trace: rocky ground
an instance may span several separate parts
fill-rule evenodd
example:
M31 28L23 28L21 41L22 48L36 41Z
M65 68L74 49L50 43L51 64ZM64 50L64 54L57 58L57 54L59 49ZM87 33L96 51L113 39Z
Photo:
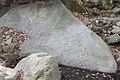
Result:
M16 29L9 28L5 26L0 26L0 64L6 67L10 67L11 68L15 67L15 66L18 62L20 60L19 57L20 45L24 40L26 37L25 33L21 32Z

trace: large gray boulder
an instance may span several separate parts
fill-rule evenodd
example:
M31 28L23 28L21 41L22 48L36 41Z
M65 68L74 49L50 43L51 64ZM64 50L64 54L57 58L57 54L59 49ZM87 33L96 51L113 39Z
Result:
M62 1L56 0L47 0L49 1L44 0L47 2L43 3L32 3L24 5L18 6L12 9L6 14L2 17L0 19L0 25L2 25L19 29L26 33L27 34L27 38L24 42L21 47L21 57L27 56L34 53L39 52L45 52L58 57L60 65L61 64L67 65L69 66L73 66L81 68L85 68L89 69L96 70L104 72L112 73L116 72L117 68L116 62L115 61L109 48L105 43L105 42L89 29L81 22L73 17L70 13L61 2Z
M56 60L53 56L51 56L46 53L36 53L38 54L33 54L23 59L16 65L15 70L17 71L22 70L24 73L23 80L60 80L61 77L60 74L58 67L58 64Z

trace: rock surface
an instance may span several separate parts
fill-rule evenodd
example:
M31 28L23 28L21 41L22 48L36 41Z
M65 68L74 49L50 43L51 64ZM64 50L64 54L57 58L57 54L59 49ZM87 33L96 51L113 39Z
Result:
M18 70L22 70L24 74L23 79L24 80L60 80L61 76L60 78L60 73L58 67L58 63L57 63L55 58L54 57L49 55L45 53L36 53L38 54L33 54L23 59L16 65L15 70L20 71Z
M116 43L120 41L120 36L117 34L115 34L108 37L108 41L109 45L111 43Z
M13 69L8 68L1 66L0 67L0 80L17 80L17 78L16 71Z
M112 33L120 34L120 27L116 26L113 25Z
M120 8L116 8L116 6L112 11L115 13L120 13Z
M67 65L69 66L73 66L81 68L85 68L89 69L96 70L104 72L108 72L111 73L116 72L117 68L116 62L115 61L108 46L103 42L101 38L100 38L94 33L89 29L82 23L74 18L61 2L58 0L54 0L52 1L50 0L43 4L42 3L36 4L37 3L32 3L24 5L18 6L12 9L0 19L0 25L3 25L19 29L28 34L27 38L21 47L22 51L21 52L21 57L27 56L31 54L41 52L45 52L53 55L58 57L60 65L61 64Z
M0 80L60 80L61 77L60 74L58 67L58 64L56 60L53 56L51 56L46 53L39 53L37 54L33 54L21 60L14 69L9 68L1 66L0 67Z
M120 21L116 23L118 27L119 26L120 27Z

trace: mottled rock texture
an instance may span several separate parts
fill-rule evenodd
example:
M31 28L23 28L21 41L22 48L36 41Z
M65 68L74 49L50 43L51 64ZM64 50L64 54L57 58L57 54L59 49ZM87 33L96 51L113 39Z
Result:
M58 64L56 60L53 56L51 56L46 53L36 53L38 54L33 54L23 59L19 62L15 68L15 70L20 71L18 70L22 70L24 73L23 80L60 80L61 77L60 74L58 67Z
M31 54L41 52L45 52L58 57L60 65L61 64L67 65L69 66L73 66L81 68L85 68L105 72L111 73L116 72L117 68L116 62L115 61L108 46L105 43L105 42L89 29L81 22L73 17L70 13L65 7L60 0L48 0L46 3L46 0L42 3L32 3L19 6L15 7L8 11L4 16L0 18L0 25L3 25L11 27L20 29L21 30L27 34L27 38L24 42L21 47L21 57L27 56Z

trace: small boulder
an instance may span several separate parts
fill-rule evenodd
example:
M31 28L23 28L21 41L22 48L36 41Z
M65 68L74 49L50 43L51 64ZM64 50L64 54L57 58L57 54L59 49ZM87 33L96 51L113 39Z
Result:
M0 44L3 40L3 38L0 34Z
M17 71L22 69L24 73L24 75L23 80L60 80L61 76L60 78L60 73L58 67L58 65L55 58L54 57L49 55L45 53L36 53L38 54L33 54L23 59L19 62L15 68L16 71L17 69Z
M17 80L17 78L16 71L14 69L8 68L1 66L0 67L0 80Z
M120 13L120 8L115 7L112 11L115 13Z
M2 48L0 48L0 54L2 52Z
M120 27L120 21L115 24Z
M99 9L103 10L107 10L112 8L112 0L100 0L98 6Z
M112 35L108 37L108 41L107 41L109 44L114 43L116 43L120 41L120 36L117 34L113 34L115 35Z
M120 34L120 27L113 25L112 33Z

